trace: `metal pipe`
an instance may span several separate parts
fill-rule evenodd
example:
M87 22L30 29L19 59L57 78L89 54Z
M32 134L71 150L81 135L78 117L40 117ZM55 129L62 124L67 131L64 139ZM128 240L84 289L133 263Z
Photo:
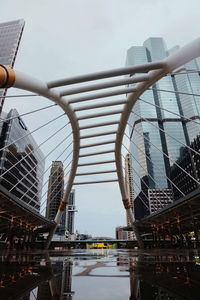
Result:
M91 172L81 173L77 173L76 176L81 176L92 175L101 174L108 173L112 173L116 172L116 168L115 170L109 170L101 171Z
M114 87L118 86L131 84L139 82L147 81L149 79L147 74L142 76L136 76L118 80L110 81L105 83L95 84L87 86L61 91L60 95L62 96L66 96L74 94L82 93L97 90Z
M107 144L115 143L115 140L112 140L104 142L89 144L85 145L81 145L80 148L86 148L90 147L99 146Z
M100 161L88 163L84 163L78 164L78 167L85 166L93 165L102 164L115 163L115 160L108 160L106 161Z
M105 78L120 76L129 74L140 73L148 72L149 70L158 69L163 67L163 61L159 61L161 62L153 62L141 65L127 67L99 72L83 75L78 76L74 77L61 79L48 82L47 84L48 88L53 88L72 84L81 83L81 82L97 80Z
M105 154L109 153L113 153L114 151L114 149L111 150L98 152L96 152L84 154L79 155L79 158L83 157L92 156Z
M105 102L98 104L91 105L81 106L74 108L74 110L75 112L80 111L86 110L99 108L106 107L110 106L121 105L126 103L126 99L122 100L114 101Z
M79 128L81 130L93 128L97 127L106 126L115 125L119 124L119 121L115 120L115 121L106 122L93 124L82 126Z
M95 118L99 117L112 115L117 114L123 113L121 112L124 110L119 109L121 110L118 110L107 112L100 113L87 115L78 117L78 120L82 120L86 119Z
M73 98L67 102L69 102L69 104L81 102L85 101L94 100L102 98L104 98L119 95L123 94L127 94L136 91L136 88L132 87L131 88L129 87L130 88L116 89L114 91L110 91L98 93L90 95L82 96L74 98Z
M81 136L80 139L92 138L95 137L107 135L114 134L116 134L116 131L109 131L107 132L103 132L89 135Z
M114 180L109 180L97 181L93 181L79 182L74 182L73 185L77 185L92 184L103 183L114 182L118 182L118 179L112 179Z

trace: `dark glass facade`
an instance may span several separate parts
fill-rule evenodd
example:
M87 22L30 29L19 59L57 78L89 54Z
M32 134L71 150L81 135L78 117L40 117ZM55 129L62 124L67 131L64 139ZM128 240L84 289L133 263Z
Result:
M9 66L13 67L15 61L19 46L23 31L24 25L25 24L24 20L20 19L21 20L12 21L10 22L0 23L0 64L8 65ZM5 90L1 89L0 90L0 97L5 96L6 92ZM0 98L0 112L2 109L3 103L3 99Z
M200 154L199 156L200 150L200 135L198 135L190 145L190 148L195 150L197 153L196 153L186 147L182 149L179 159L175 162L183 169L180 169L175 163L171 168L171 174L170 174L172 182L174 182L177 186L173 186L173 190L174 200L177 200L184 196L183 195L183 194L187 195L198 188L200 183ZM185 173L187 172L188 174Z
M2 114L5 119L1 124L0 149L0 185L2 186L12 194L22 201L28 204L39 212L44 166L44 158L43 154L23 121L16 110L17 109L13 109L7 114ZM7 122L6 119L10 119Z

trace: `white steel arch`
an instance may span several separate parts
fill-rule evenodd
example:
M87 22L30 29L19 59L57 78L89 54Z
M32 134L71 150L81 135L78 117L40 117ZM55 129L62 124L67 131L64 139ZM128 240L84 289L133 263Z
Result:
M174 54L159 62L155 62L136 66L123 68L58 80L47 83L45 83L29 76L13 70L6 66L0 65L0 88L4 88L13 87L30 91L49 99L58 104L66 113L70 121L73 133L73 160L70 174L66 190L55 219L55 223L59 224L63 211L67 204L68 198L73 184L87 184L118 181L119 183L123 203L138 239L139 246L142 247L142 241L133 220L133 215L128 198L123 175L123 171L121 155L122 142L125 130L130 114L135 103L141 94L159 79L182 65L195 58L200 56L200 38L199 38L181 49ZM116 173L118 178L114 179L96 181L74 182L75 175L79 176ZM67 89L60 91L54 88L65 86L99 80L112 77L122 76L128 75L126 78L74 88ZM117 169L110 169L103 171L85 172L77 173L77 167L115 163ZM127 99L123 99L111 101L104 101L101 103L77 106L77 103L110 97L124 94L128 94ZM111 160L98 160L95 162L80 163L79 159L83 157L89 158L95 156L95 157L107 153L113 153L115 158ZM119 115L118 119L105 122L83 125L80 124L81 120L89 120L112 115ZM114 135L114 139L106 140L94 143L90 143L82 145L81 140L97 137L106 137L110 135ZM107 150L90 152L85 154L81 153L81 149L97 147L111 144L113 148ZM117 129L100 132L95 133L96 128L107 127L115 125ZM93 129L93 134L81 134L85 129ZM51 240L52 236L56 229L56 226L48 237L47 248ZM137 83L132 87L118 88L119 86L132 84ZM87 113L92 110L105 109L97 113ZM91 94L83 94L89 92L103 90L105 91ZM114 106L116 109L106 111L105 108ZM133 74L144 73L143 75L131 77ZM112 87L118 87L113 90L104 90ZM87 114L77 115L81 112L85 112L86 110Z

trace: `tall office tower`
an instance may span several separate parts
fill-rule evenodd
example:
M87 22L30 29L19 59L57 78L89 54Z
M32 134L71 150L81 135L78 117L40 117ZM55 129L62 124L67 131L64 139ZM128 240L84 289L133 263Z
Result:
M200 81L199 73L186 72L193 70L198 70L200 66L200 60L196 59L177 70L175 75L168 75L161 79L142 95L140 100L137 101L134 107L129 120L130 127L132 163L134 172L133 177L134 192L135 198L134 202L136 219L139 219L146 215L171 202L172 198L170 174L170 170L175 161L179 158L181 150L183 144L189 144L196 136L199 131L199 125L184 119L182 116L192 119L200 119L199 115L200 103L197 96L191 96L175 93L167 93L162 90L181 91L191 93L199 93ZM150 38L144 42L143 46L135 46L130 48L127 53L126 65L135 65L162 60L171 53L177 50L178 46L168 51L165 43L162 38Z
M133 206L134 197L133 180L133 172L132 168L131 157L130 153L127 153L125 159L125 181L126 189L130 205L131 205L132 210L134 210L134 204ZM133 240L135 236L134 235L133 231L128 231L128 238L129 240ZM127 226L130 227L132 226L127 214L126 219L127 217Z
M44 157L37 144L23 121L16 110L17 109L12 109L8 114L2 113L1 117L5 119L0 124L1 128L0 145L0 188L1 192L8 193L11 198L14 197L26 203L39 212L44 165Z
M50 173L48 187L47 205L46 212L46 217L50 220L54 220L58 210L61 201L63 197L64 191L64 176L63 163L60 161L53 161ZM65 211L62 216L61 221L56 231L58 233L64 234L65 230L66 215Z
M23 31L24 25L25 23L23 19L19 19L21 20L12 21L10 22L0 23L0 64L8 65L9 66L13 67L14 65L19 46ZM4 89L0 89L0 97L5 96L6 94L6 90ZM2 110L4 100L4 98L0 98L0 113Z
M76 210L75 203L75 191L74 189L70 192L69 199L69 200L66 212L66 229L70 234L74 234L74 219Z

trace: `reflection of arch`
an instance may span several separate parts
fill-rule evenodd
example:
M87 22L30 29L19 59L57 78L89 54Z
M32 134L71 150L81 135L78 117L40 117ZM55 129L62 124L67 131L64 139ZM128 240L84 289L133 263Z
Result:
M87 147L97 146L114 143L115 147L114 151L115 157L116 170L123 203L130 221L136 234L139 245L143 246L142 240L134 223L133 214L125 186L123 175L123 171L121 155L124 132L132 109L135 103L142 93L148 89L154 83L175 69L200 55L200 38L184 47L162 61L131 67L80 76L74 78L64 79L47 83L42 82L29 76L12 70L2 65L1 72L0 84L4 87L12 86L33 92L45 97L57 103L66 113L71 123L73 135L73 157L71 169L67 187L62 201L55 219L56 224L59 224L63 211L67 203L69 196L72 187L78 164L80 148L80 132L79 122L80 118L78 118L73 107L73 101L67 101L63 95L70 95L118 86L123 85L127 85L131 83L138 83L132 88L127 88L115 91L101 93L87 97L77 97L74 101L74 103L89 99L89 100L122 94L128 94L127 101L120 103L124 104L123 110L116 110L111 112L101 113L92 116L91 118L102 116L107 116L121 113L120 119L116 134L116 139L105 143L91 144ZM96 84L92 86L79 88L68 91L59 92L53 88L67 85L112 77L120 76L129 74L130 78L106 83ZM136 76L131 79L132 74L147 73L140 79ZM112 105L107 103L97 107L105 107L120 104L113 101ZM52 231L47 244L48 247L54 231ZM92 108L90 107L82 107L83 110ZM111 132L106 132L105 135L111 134ZM91 138L97 135L86 136ZM91 119L86 115L86 119ZM109 121L107 124L113 123ZM5 84L9 82L8 86ZM106 126L102 124L99 126ZM103 163L107 163L105 160ZM95 181L91 183L97 183ZM112 172L113 170L108 170Z

